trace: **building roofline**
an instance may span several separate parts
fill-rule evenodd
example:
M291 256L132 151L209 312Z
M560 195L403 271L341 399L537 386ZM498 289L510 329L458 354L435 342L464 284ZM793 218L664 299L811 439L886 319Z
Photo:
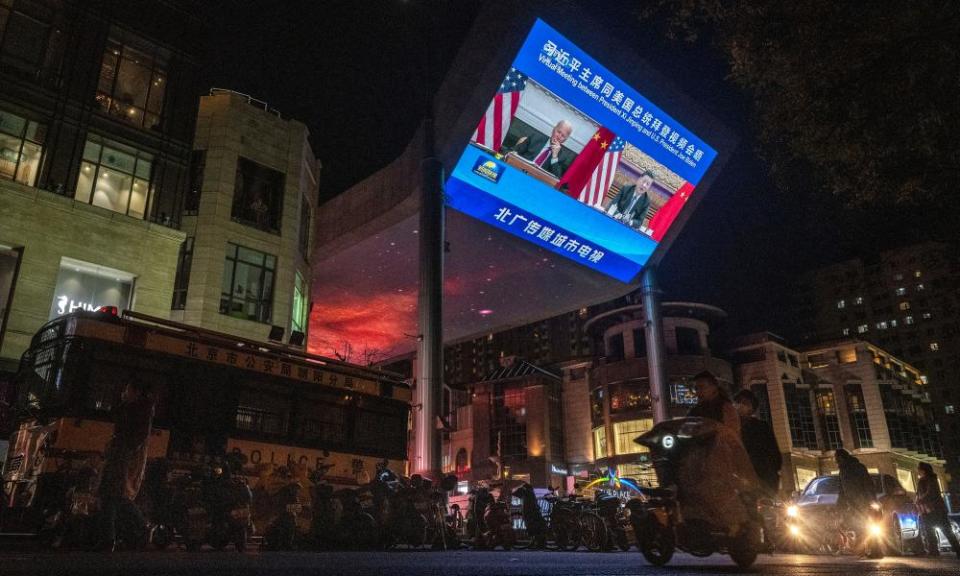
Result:
M706 321L717 321L727 318L727 313L719 307L701 303L681 301L662 302L661 306L663 310L662 314L663 318L694 317ZM594 316L585 322L583 329L587 333L597 323L628 312L639 312L643 310L643 304L633 304L607 311Z

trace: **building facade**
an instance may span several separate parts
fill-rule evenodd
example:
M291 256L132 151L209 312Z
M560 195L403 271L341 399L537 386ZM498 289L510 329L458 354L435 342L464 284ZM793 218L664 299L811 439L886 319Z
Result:
M745 337L732 352L738 387L753 390L760 402L759 415L771 424L784 457L781 488L785 492L802 490L811 479L819 475L835 473L834 451L845 448L857 457L873 472L881 472L897 478L908 491L914 491L917 463L928 462L942 475L944 465L939 434L935 426L929 389L916 368L866 341L847 339L808 347L802 351L790 348L782 338L766 333Z
M236 92L215 89L201 99L191 166L190 186L182 219L182 231L187 235L180 252L172 303L173 319L250 339L282 341L302 346L307 332L311 273L310 259L320 166L308 141L309 132L301 122L283 118L264 104Z
M573 488L575 479L585 481L612 469L619 475L654 482L652 472L640 462L643 449L632 440L653 425L647 366L642 306L621 301L619 306L605 306L595 315L573 313L581 324L568 332L577 335L576 343L585 335L599 355L572 354L546 367L501 353L501 365L484 377L447 393L450 403L444 450L445 468L465 481L489 480L497 471L492 455L512 478L528 481L539 487L553 486ZM681 417L695 401L690 380L705 369L717 375L723 387L730 391L734 377L728 362L713 355L709 342L710 329L726 316L719 308L696 303L672 302L663 304L663 315L670 414ZM512 337L496 339L492 341L510 342ZM561 350L566 350L567 342L563 337Z
M635 478L647 483L656 482L650 466L641 465L638 458L647 451L632 440L654 426L648 370L643 305L632 304L601 313L591 318L585 325L586 331L603 344L604 355L592 363L570 362L563 367L563 406L565 410L565 437L569 467L575 471L586 469L593 471L616 470L618 476ZM721 309L704 304L684 302L664 302L662 306L668 410L672 417L683 416L696 401L692 387L693 376L707 370L717 376L722 388L730 392L733 380L729 362L715 356L710 347L710 330L727 316Z
M35 332L45 321L79 308L89 309L109 305L167 317L178 253L185 236L176 229L186 189L196 111L197 55L202 26L189 2L20 0L0 2L0 361L4 370L11 371Z
M947 468L955 479L960 479L960 253L954 245L930 242L878 253L868 258L853 259L811 271L801 278L792 328L787 335L801 346L838 338L853 337L868 341L913 365L929 385L936 422L941 431Z
M455 474L462 480L475 482L504 476L517 481L525 481L539 487L564 485L566 475L560 402L560 376L516 357L507 357L502 360L502 366L487 377L469 386L463 402L456 410L445 444L444 470Z

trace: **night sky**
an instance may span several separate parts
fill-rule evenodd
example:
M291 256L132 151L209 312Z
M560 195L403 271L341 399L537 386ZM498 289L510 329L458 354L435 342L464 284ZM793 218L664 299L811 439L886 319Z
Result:
M677 87L739 135L740 146L708 192L664 262L660 276L669 300L689 299L717 305L731 313L725 332L732 334L779 327L785 320L784 308L798 274L806 268L875 249L950 234L958 213L933 206L875 206L850 210L835 199L814 192L787 198L768 179L751 129L749 98L726 79L727 67L722 54L706 42L696 45L671 43L661 38L655 22L640 24L620 2L581 3L608 32L673 81ZM311 128L313 149L324 165L320 198L332 197L399 156L418 126L422 88L411 56L420 40L420 13L416 1L374 1L366 2L340 1L271 3L269 11L254 2L212 2L206 5L210 41L204 67L205 85L234 89L266 101L286 117L296 118ZM353 312L359 317L333 319L346 333L360 325L401 333L409 329L409 314L415 305L415 294L400 294L392 284L378 297L379 280L372 276ZM477 10L477 2L446 3L440 14L442 55L440 69L449 65ZM456 283L473 279L448 279L448 295ZM391 310L406 318L390 317Z

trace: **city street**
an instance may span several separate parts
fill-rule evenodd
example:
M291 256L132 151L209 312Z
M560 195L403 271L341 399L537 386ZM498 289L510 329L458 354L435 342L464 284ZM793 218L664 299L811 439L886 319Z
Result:
M320 574L332 576L371 575L375 574L464 576L529 575L591 575L669 574L674 576L747 573L754 574L781 574L795 576L846 574L895 576L919 574L960 575L960 564L950 555L939 559L911 558L889 558L877 561L840 557L786 555L762 556L752 570L742 572L724 557L697 558L679 554L667 568L650 567L637 552L596 554L587 552L565 553L541 552L461 552L439 553L424 551L380 553L258 553L208 552L193 554L178 552L118 553L111 555L88 553L33 553L8 550L0 553L0 564L3 576L68 574L106 576L111 574L164 575L209 574L237 575L270 574Z

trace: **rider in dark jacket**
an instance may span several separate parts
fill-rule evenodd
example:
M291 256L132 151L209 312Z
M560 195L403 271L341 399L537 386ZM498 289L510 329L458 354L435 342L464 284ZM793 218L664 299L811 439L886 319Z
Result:
M950 526L946 505L941 495L937 476L929 463L919 463L918 468L918 478L916 494L916 505L919 512L923 541L928 554L932 556L939 555L939 541L936 535L935 528L939 527L951 546L955 554L960 558L960 545Z
M754 416L759 404L756 396L750 389L743 389L736 394L734 398L740 417L741 427L741 439L761 484L762 489L770 496L774 496L779 492L782 463L782 456L773 431L769 423Z

